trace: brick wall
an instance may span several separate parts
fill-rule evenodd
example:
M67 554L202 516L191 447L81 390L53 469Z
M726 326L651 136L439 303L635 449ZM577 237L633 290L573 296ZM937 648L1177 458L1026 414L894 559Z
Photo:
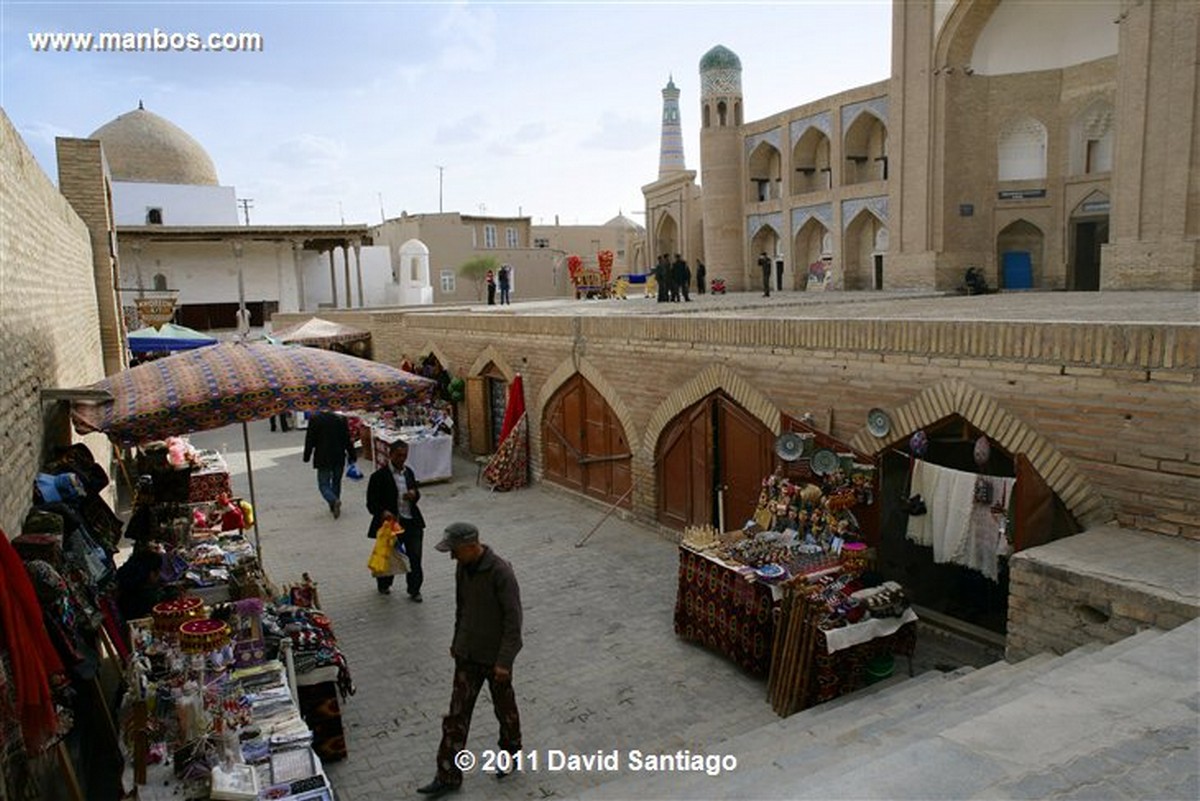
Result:
M1108 527L1103 527L1013 556L1010 566L1006 659L1015 662L1041 652L1062 654L1090 642L1112 643L1146 628L1172 629L1198 616L1200 609L1195 572L1195 548L1179 539L1171 540Z
M0 110L0 336L0 447L0 526L11 538L19 533L21 521L30 505L33 478L50 442L62 442L70 436L63 414L51 404L42 404L38 392L43 388L80 386L104 378L90 236L87 228L45 175L5 114ZM84 439L102 465L108 463L111 453L105 438L93 436Z
M817 320L515 316L393 311L370 315L375 358L390 363L437 348L453 375L467 375L488 347L524 377L531 422L533 468L540 477L540 407L575 369L588 375L626 426L626 437L634 452L634 513L647 521L656 516L653 459L659 433L674 413L721 387L776 431L779 413L831 415L831 434L868 453L879 452L951 413L965 417L1010 452L1024 452L1084 526L1113 520L1124 526L1200 541L1200 445L1194 428L1198 413L1197 376L1200 371L1200 333L1194 325L970 322L910 320ZM865 432L866 414L874 406L891 413L894 429L886 442Z

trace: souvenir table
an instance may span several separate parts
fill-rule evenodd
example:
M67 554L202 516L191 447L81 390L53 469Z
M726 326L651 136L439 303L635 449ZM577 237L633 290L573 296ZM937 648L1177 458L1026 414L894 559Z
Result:
M750 674L765 677L769 671L774 630L774 605L773 588L761 581L750 581L734 566L681 545L680 550L679 584L674 619L675 632L680 638L698 643L727 657Z
M153 618L130 623L134 654L130 662L130 688L123 717L131 759L126 760L126 786L136 785L140 799L252 799L267 798L312 801L332 799L332 790L313 746L313 736L295 701L291 648L281 647L282 659L243 665L237 648L238 638L246 633L245 623L261 610L261 603L239 606L227 622L207 617L210 610L198 606L196 599L186 598L178 602L157 606Z
M216 451L200 451L201 464L193 469L189 479L188 498L189 502L196 503L214 501L223 495L227 496L232 495L229 469L223 457Z
M446 434L436 434L424 427L406 427L399 429L376 426L371 429L373 462L377 468L388 464L391 446L400 440L408 444L409 450L406 464L412 469L418 481L427 482L450 480L452 475L453 436Z

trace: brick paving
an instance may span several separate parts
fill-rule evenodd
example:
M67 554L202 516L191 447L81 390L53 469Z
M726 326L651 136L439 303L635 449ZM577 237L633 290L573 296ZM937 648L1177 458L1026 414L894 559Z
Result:
M522 714L526 748L590 752L616 748L661 751L712 748L720 741L777 719L766 700L765 681L749 677L725 659L677 639L672 627L677 561L675 545L644 526L611 516L582 549L574 543L600 520L604 508L540 485L512 493L493 493L474 485L475 464L458 458L453 482L430 485L423 490L422 509L430 525L427 543L451 521L466 520L479 524L484 540L512 562L521 582L525 615L525 645L515 664L514 679ZM371 545L366 537L365 481L344 483L342 518L334 520L317 492L314 471L300 460L303 432L272 433L264 420L251 424L252 456L264 562L270 578L282 584L310 571L349 662L358 693L343 704L349 758L326 766L341 801L415 797L415 788L432 778L442 716L448 706L452 665L448 650L453 621L453 562L427 545L425 603L413 604L402 592L379 596L365 566ZM497 779L471 774L459 798L567 798L613 775L542 772ZM226 447L236 492L248 493L239 428L192 435L197 447ZM476 751L494 746L498 731L485 690L476 711L468 747Z

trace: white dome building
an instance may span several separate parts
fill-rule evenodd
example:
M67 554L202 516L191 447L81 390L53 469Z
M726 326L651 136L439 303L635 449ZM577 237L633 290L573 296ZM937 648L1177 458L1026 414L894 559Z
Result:
M139 103L139 108L123 114L94 131L90 137L101 142L113 182L113 204L117 225L209 226L238 224L235 188L219 185L213 161L201 145L189 134L165 118L148 111Z

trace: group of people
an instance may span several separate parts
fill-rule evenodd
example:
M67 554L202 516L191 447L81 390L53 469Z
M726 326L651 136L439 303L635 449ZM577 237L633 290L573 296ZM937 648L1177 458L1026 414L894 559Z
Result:
M489 269L485 275L485 279L487 290L487 305L496 305L497 287L499 291L501 305L510 305L511 271L510 266L504 263L496 273Z
M435 778L416 791L432 799L460 789L464 774L454 758L466 746L474 707L483 685L486 681L500 726L499 747L512 755L522 751L520 718L512 681L513 661L522 647L523 614L519 585L511 565L480 540L478 528L471 523L455 522L446 527L434 550L449 554L456 564L455 583L456 614L450 653L455 662L449 711L443 719L443 732L437 753ZM402 529L398 542L409 558L406 587L410 600L420 603L423 580L422 557L425 521L419 507L420 483L407 463L408 445L401 441L394 444L389 455L389 463L371 473L365 503L372 517L367 536L374 539L381 526L396 521ZM307 463L311 456L318 471L318 486L336 519L340 514L340 477L345 457L356 458L345 418L330 412L320 412L310 420L304 459ZM395 576L376 577L378 593L390 594ZM496 778L504 778L506 771L499 771ZM319 433L313 436L314 423Z
M658 256L653 272L657 287L657 302L678 302L682 300L690 303L689 287L692 274L687 262L679 254L675 254L673 262L668 254ZM697 294L705 294L706 267L702 261L697 261L696 276Z

